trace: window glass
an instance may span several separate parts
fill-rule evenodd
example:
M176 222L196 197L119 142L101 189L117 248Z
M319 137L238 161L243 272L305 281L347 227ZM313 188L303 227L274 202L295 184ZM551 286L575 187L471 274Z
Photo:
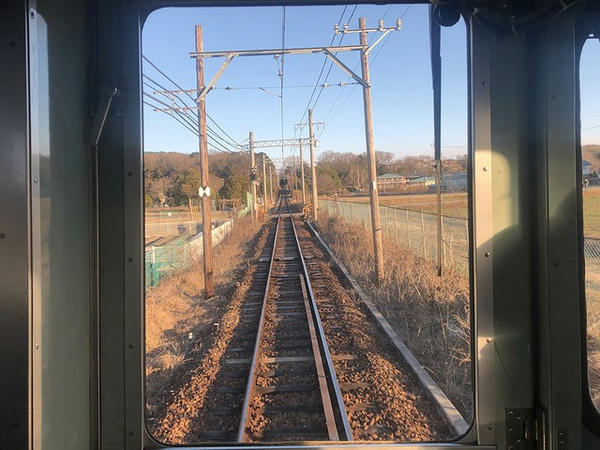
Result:
M585 292L587 315L588 353L588 368L589 386L592 399L597 408L600 407L600 177L600 110L599 106L600 90L596 78L598 63L600 56L600 45L597 39L588 39L583 49L580 62L581 116L581 173L583 208L583 221L585 276Z
M146 382L146 424L150 434L165 445L210 442L372 441L423 442L452 440L466 432L473 416L470 304L468 195L466 30L463 21L441 30L442 80L441 171L436 178L433 139L433 102L427 5L378 5L168 8L153 12L143 27ZM364 18L364 38L371 51L361 54L360 18ZM436 396L421 381L429 376L440 390ZM378 197L378 209L374 205L373 185Z

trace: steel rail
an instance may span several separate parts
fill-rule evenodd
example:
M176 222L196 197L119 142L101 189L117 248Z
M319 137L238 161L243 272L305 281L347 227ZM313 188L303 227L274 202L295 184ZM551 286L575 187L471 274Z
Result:
M250 415L249 407L255 391L256 381L256 370L260 362L259 357L262 347L262 341L263 335L267 301L269 294L269 287L272 273L273 263L275 259L275 253L281 220L281 210L282 200L280 199L278 214L269 267L264 296L261 308L261 312L255 345L254 346L250 369L246 386L244 399L237 436L237 442L245 442L247 437L246 428L246 423Z
M329 348L326 339L324 330L321 319L318 312L318 309L304 258L293 219L290 213L290 218L294 237L298 250L307 291L312 311L314 324L318 333L318 337L322 352L322 356L325 360L330 382L334 392L334 398L335 404L339 412L342 428L342 439L348 441L353 441L352 431L348 420L348 416L343 399L341 390ZM289 203L288 206L288 213L289 211Z
M339 436L336 422L328 386L327 375L324 367L319 344L319 339L315 329L314 322L312 315L312 310L304 279L303 274L299 274L302 293L310 337L312 350L315 362L315 366L317 374L318 383L322 401L327 429L330 440L335 441L339 440Z

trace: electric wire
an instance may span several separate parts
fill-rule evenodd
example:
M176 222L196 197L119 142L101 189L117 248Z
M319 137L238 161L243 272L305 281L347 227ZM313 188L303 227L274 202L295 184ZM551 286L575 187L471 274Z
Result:
M151 61L144 55L141 57L151 66L168 80L175 86L179 89L185 92L185 93L196 105L196 100L177 83L170 77L159 68ZM221 127L207 112L206 114L207 118L222 132L238 146L243 147Z
M324 60L320 71L316 81L314 85L314 88L308 101L301 118L299 122L301 125L305 118L315 94L326 66L328 60L327 56L324 56ZM343 10L337 23L338 27L340 25L348 7L348 5L346 5ZM329 45L332 46L335 40L336 34L334 33ZM299 128L301 133L303 128L302 125ZM356 9L358 5L355 5L353 13Z
M189 124L178 117L169 113L168 111L160 110L158 106L144 100L143 103L148 106L154 109L158 109L158 112L161 112L176 120L184 127L189 131L196 136L200 136L199 135L198 131L189 125ZM217 148L211 143L212 148L210 149L222 153L233 153L228 150L224 150L220 148Z
M336 99L333 103L325 117L324 121L330 125L355 90L357 86L353 86L351 90L337 109L331 118L329 118L331 113L344 92L343 92L345 88L342 88ZM391 32L381 43L378 49L371 60L371 67L379 54L391 36ZM412 4L409 4L400 15L400 19L403 19L407 12L412 6ZM325 129L323 129L319 135L319 139L323 133L324 133ZM385 16L389 12L390 8L389 6ZM357 64L354 69L355 71L359 65Z
M190 117L181 113L181 111L173 110L176 115L169 114L169 112L157 108L159 112L163 112L167 114L172 117L179 116L180 119L187 123L189 127L198 129L198 125L197 121L194 122ZM210 135L207 134L207 139L209 139L213 142L211 144L218 147L224 151L231 153L236 153L225 146ZM168 108L171 106L161 100L146 92L143 92L143 95Z
M216 132L207 124L207 135L211 136L220 140L226 145L234 149L238 149L238 145L234 143L228 141ZM174 94L170 94L171 96L165 93L160 94L170 99L179 104L185 108L192 108L184 102L178 95ZM142 76L160 89L167 90L164 86L154 80L150 77L145 74ZM191 114L191 120L195 121L197 127L197 118L190 110L186 109L182 111L188 119ZM143 81L144 84L149 87L156 91L157 89L146 81ZM171 105L164 105L167 107L171 107Z
M230 142L221 136L216 132L207 124L207 135L211 133L227 144L229 146L233 148L239 148L238 144ZM157 82L146 74L142 76L158 87L160 89L150 86L147 82L143 82L148 86L155 90L163 89L164 91L168 91L165 86ZM178 102L184 107L189 108L189 106L178 96L180 95L172 94L160 93L164 96L171 99L176 102ZM184 110L186 116L191 112L188 110ZM197 123L197 118L193 114L192 116ZM171 97L168 96L171 95Z
M280 111L281 133L281 137L282 143L281 147L282 159L284 158L284 147L283 143L284 135L284 67L285 55L283 52L285 49L285 36L286 14L286 9L285 4L282 8L282 46L281 64L280 77Z

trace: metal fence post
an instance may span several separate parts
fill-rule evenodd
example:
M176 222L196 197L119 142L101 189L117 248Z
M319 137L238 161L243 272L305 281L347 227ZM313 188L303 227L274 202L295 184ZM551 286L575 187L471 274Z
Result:
M445 231L444 222L444 215L440 216L441 220L441 243L442 241L441 250L442 254L440 259L442 262L442 266L446 267L446 251L445 247L446 243L444 239L444 229Z
M406 211L406 226L407 238L408 248L410 251L411 247L411 241L409 223L409 212L406 208L405 213Z
M397 210L398 209L394 208L394 224L396 240L399 245L399 235L398 231L397 214Z
M425 233L424 214L422 210L421 212L421 221L422 235L422 239L423 257L426 258L427 256L425 240Z

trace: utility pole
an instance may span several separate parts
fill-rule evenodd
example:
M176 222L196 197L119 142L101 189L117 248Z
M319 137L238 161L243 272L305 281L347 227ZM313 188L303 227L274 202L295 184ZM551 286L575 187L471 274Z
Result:
M273 197L273 182L272 171L272 167L270 164L269 169L269 184L270 200L271 204L274 204L275 203Z
M378 281L382 280L384 274L381 223L379 208L379 203L377 181L376 164L372 112L372 101L370 87L370 79L367 40L366 23L366 19L363 17L359 19L360 37L360 42L363 47L361 51L361 56L362 78L369 86L363 86L364 111L365 119L365 129L369 178L369 183L372 229L375 261L376 265L376 277Z
M442 276L443 270L443 239L441 198L442 188L441 132L441 33L440 26L433 17L433 10L430 6L429 11L430 45L430 52L432 72L433 98L434 120L434 147L435 169L436 188L437 238L437 251L436 260L438 276Z
M300 161L301 167L301 178L302 200L302 206L306 205L305 184L304 164L303 153L302 140L300 139L298 140L299 144Z
M318 201L317 180L317 176L315 164L314 149L315 144L314 140L312 108L308 110L309 134L310 155L311 163L312 189L313 222L317 222L318 218Z
M199 96L197 101L198 109L199 142L201 186L199 190L199 195L201 199L202 218L203 226L203 259L205 291L206 298L210 298L214 296L213 260L212 253L212 227L210 197L209 175L208 166L208 151L206 117L206 102L204 96ZM203 91L205 82L204 79L204 62L202 57L197 57L196 62L197 88L199 93ZM203 39L202 28L199 24L195 26L196 52L203 52Z
M262 155L263 183L263 200L265 212L265 217L267 213L267 189L266 168L266 157L264 153Z
M251 168L250 179L251 183L252 203L252 217L253 223L257 223L257 216L256 209L257 211L256 192L256 186L255 182L256 174L255 158L254 151L254 140L253 133L251 130L249 133L249 144L251 160Z

